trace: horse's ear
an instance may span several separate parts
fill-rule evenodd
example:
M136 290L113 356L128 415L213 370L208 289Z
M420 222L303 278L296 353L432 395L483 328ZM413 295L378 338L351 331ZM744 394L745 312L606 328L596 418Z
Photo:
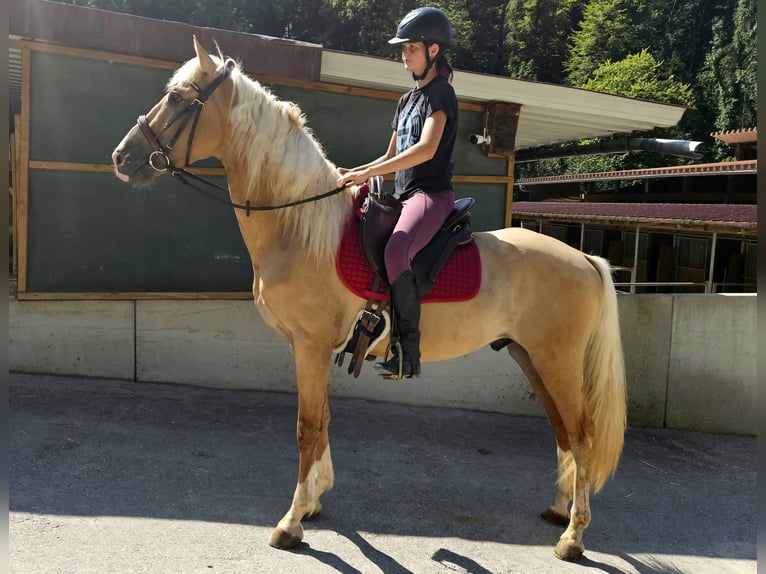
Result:
M214 62L209 54L198 40L195 34L193 35L194 45L200 68L205 72L211 75L215 74L216 66Z

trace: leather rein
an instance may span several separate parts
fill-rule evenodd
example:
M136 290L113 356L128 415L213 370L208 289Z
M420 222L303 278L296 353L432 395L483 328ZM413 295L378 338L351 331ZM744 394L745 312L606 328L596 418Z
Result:
M197 97L183 109L175 113L163 126L161 134L171 128L179 119L183 118L172 137L167 144L163 144L150 126L145 114L138 117L137 124L140 130L150 145L152 149L147 162L153 169L159 172L168 172L178 180L186 185L234 208L244 210L248 218L251 211L267 211L286 208L319 200L336 194L342 191L346 187L339 187L321 194L283 204L268 206L253 206L248 199L244 205L238 204L211 194L190 182L185 178L190 178L209 186L228 193L228 189L196 176L185 169L189 164L190 152L200 115L205 103L212 94L229 76L234 65L234 60L228 60L221 74L210 85L203 89L193 82L189 82L197 92ZM187 142L185 162L183 167L175 166L169 156L176 144L181 134L187 126L193 116L193 121Z

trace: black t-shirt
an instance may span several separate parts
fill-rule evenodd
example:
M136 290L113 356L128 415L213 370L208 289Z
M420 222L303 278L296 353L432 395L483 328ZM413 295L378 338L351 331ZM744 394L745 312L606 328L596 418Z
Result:
M416 88L403 95L400 99L391 125L396 134L396 154L400 153L418 142L421 136L425 120L436 111L444 111L447 121L434 158L412 168L399 171L395 173L395 197L404 199L419 191L428 193L451 189L452 157L457 130L458 108L457 100L453 87L445 78L438 76L421 89Z

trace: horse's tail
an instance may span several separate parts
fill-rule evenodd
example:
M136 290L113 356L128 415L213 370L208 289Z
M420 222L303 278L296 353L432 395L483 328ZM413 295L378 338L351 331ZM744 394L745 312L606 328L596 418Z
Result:
M593 422L594 434L592 440L589 474L593 491L598 492L612 475L616 469L623 446L626 423L626 381L618 313L617 297L608 262L600 257L585 255L600 275L603 287L602 301L598 323L587 345L584 364L584 391L586 407Z

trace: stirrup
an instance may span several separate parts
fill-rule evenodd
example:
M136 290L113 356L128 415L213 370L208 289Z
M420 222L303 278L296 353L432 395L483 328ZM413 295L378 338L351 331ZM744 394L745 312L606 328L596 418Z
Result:
M381 377L387 380L395 380L406 379L416 377L420 374L419 370L411 369L411 374L405 375L403 371L404 355L400 342L396 341L392 358L380 363L376 363L374 367L378 372ZM393 360L396 360L397 364L397 369L395 372L390 370L385 364Z
M389 380L396 380L402 378L403 366L403 354L400 342L397 340L392 351L392 357L380 363L375 363L374 367L382 378ZM397 360L398 367L397 372L391 372L386 364L391 362L393 360ZM388 348L384 357L388 355Z

